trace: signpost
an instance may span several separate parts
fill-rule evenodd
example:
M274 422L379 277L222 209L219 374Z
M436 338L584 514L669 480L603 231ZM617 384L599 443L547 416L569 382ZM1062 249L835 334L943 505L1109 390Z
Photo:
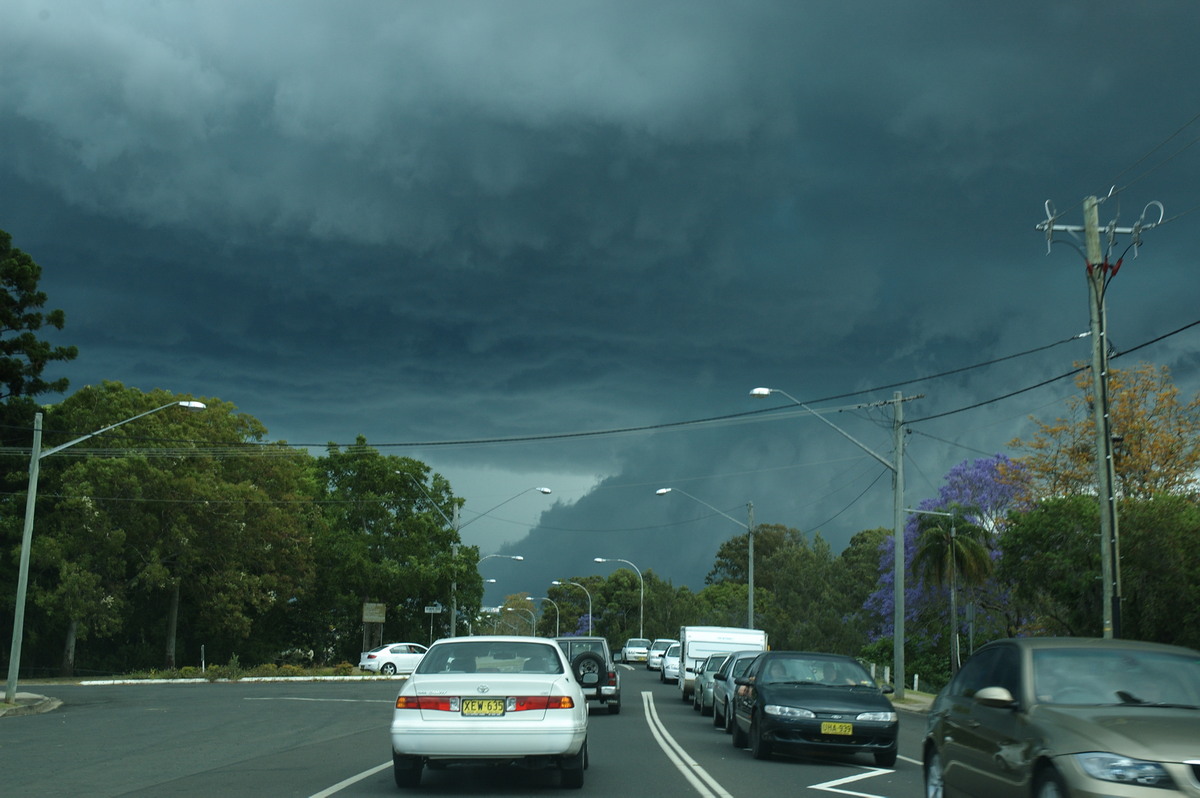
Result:
M443 606L439 603L435 602L434 604L425 606L424 610L426 614L430 614L430 636L429 641L432 645L433 639L434 616L443 613Z

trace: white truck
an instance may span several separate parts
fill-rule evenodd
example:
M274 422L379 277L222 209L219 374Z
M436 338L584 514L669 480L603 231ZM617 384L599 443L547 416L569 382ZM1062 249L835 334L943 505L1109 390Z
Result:
M680 667L678 683L683 701L691 700L697 670L701 662L711 654L749 650L766 651L768 646L767 633L762 630L733 627L705 626L684 626L679 629L680 655Z

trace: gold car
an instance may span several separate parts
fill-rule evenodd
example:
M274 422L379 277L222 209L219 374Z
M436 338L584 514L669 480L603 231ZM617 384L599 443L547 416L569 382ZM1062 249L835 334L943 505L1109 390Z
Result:
M926 797L949 798L964 796L1059 798L1063 796L1102 796L1162 798L1172 795L1200 796L1200 652L1180 647L1118 639L1026 638L993 642L977 651L936 698L929 712L924 747Z

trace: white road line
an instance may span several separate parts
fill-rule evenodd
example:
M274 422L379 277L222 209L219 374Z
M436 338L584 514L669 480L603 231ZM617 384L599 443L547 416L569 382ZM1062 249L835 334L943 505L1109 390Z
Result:
M894 772L890 770L873 768L865 772L823 783L809 786L809 789L818 790L863 798L888 798L884 796L880 796L875 794L858 792L848 790L838 789L839 786L882 774Z
M392 762L385 762L385 763L351 777L309 797L310 798L326 798L362 780L378 773L388 768L392 767Z
M665 729L657 714L652 692L647 691L641 693L649 727L660 747L684 777L703 798L732 798L732 796L693 759L686 752Z

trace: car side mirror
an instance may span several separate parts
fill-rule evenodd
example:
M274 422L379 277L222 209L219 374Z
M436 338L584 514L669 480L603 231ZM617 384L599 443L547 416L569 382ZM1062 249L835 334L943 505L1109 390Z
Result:
M981 688L974 695L975 701L985 706L996 708L1014 708L1017 704L1011 693L1007 688L996 686Z
M893 694L895 691L893 686L889 684L886 684L881 687L881 692L886 695L889 694Z
M743 676L735 678L734 683L739 686L748 686L752 684L753 680L748 677Z

